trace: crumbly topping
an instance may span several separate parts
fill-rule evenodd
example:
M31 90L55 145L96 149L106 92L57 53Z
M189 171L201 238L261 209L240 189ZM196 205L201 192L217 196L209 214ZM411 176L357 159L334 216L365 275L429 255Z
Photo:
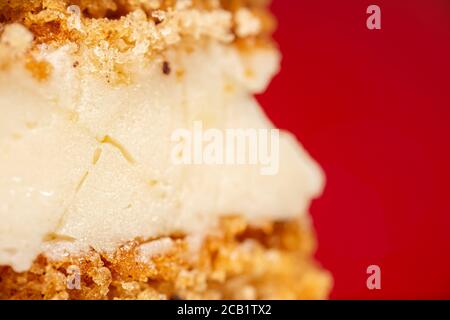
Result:
M121 51L131 48L149 51L160 51L178 43L184 39L196 40L207 38L226 43L231 42L237 38L257 36L265 32L261 12L265 11L266 1L204 0L35 0L28 1L15 0L0 3L0 23L7 24L16 22L24 25L33 33L35 44L43 44L60 45L69 42L82 43L87 46L93 47L104 43Z
M128 63L160 54L168 49L179 46L189 48L194 46L197 42L216 41L224 44L237 43L241 49L244 42L249 47L268 41L273 25L272 19L266 8L268 1L264 0L32 0L28 1L16 0L0 1L0 58L7 55L10 59L2 59L5 63L24 52L37 52L44 49L69 45L72 51L83 52L91 65L91 70L111 70L120 74ZM26 67L35 75L42 77L48 75L49 68L39 61ZM28 61L35 59L27 57Z

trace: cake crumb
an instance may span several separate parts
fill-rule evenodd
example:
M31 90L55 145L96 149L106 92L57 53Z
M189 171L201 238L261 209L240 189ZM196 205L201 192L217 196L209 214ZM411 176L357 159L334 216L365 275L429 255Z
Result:
M247 8L241 8L236 12L235 17L236 29L235 31L238 37L245 38L245 37L254 36L258 35L261 31L262 26L259 18L255 15Z
M162 66L162 70L165 75L170 75L171 71L170 63L168 61L164 61Z
M52 65L46 61L41 60L39 61L32 57L29 57L25 65L27 70L33 75L33 77L39 81L45 81L50 76L52 69Z

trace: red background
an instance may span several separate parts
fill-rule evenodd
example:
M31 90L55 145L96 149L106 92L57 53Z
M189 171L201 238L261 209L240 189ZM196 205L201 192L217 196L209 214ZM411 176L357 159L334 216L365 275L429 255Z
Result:
M276 125L294 132L313 156L323 167L327 175L327 185L324 195L314 203L311 209L319 240L317 259L334 274L335 282L332 298L378 299L383 298L431 298L450 299L450 293L450 87L450 0L378 0L374 1L348 0L342 1L328 0L275 0L272 7L279 20L279 27L275 36L284 55L283 68L267 92L260 99ZM366 9L371 4L380 5L382 12L382 30L369 31L366 27ZM380 265L382 290L369 291L366 286L366 268L372 264Z

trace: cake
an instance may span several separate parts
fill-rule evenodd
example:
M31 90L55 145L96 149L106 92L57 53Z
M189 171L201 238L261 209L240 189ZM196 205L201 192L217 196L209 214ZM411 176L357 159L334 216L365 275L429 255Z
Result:
M308 210L312 199L320 195L325 180L321 170L291 133L276 130L253 96L263 92L279 67L280 55L271 37L275 23L267 8L267 1L201 0L8 0L0 4L0 299L325 299L329 294L332 278L314 259L315 236ZM224 132L271 133L270 147L275 153L274 162L252 160L252 145L236 162L225 158L217 146L230 150L230 140L209 149L209 160L204 157L206 148L204 137L228 137ZM201 149L186 148L187 134L199 131L204 140L190 142ZM201 156L189 158L189 151Z

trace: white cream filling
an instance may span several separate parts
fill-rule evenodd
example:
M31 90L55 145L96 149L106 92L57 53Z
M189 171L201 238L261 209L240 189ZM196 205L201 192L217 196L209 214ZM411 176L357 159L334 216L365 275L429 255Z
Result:
M172 70L170 76L162 73L160 59L148 63L138 60L130 67L133 75L130 84L111 84L90 71L87 54L74 54L70 44L54 51L42 47L40 55L52 64L53 70L49 80L40 83L19 65L0 74L0 265L10 265L17 271L27 270L38 254L44 251L50 255L61 251L61 245L71 252L91 247L101 251L112 252L120 245L137 237L145 238L166 236L176 231L188 234L205 233L224 215L239 214L256 224L268 219L273 220L294 218L306 212L312 198L320 193L323 183L322 172L291 134L281 133L279 173L272 176L261 175L258 165L208 165L174 166L170 158L173 144L170 140L172 132L179 128L191 128L194 121L201 121L207 128L273 128L252 95L263 90L278 68L279 56L275 50L259 49L245 54L230 46L212 44L191 53L176 51L166 54Z

